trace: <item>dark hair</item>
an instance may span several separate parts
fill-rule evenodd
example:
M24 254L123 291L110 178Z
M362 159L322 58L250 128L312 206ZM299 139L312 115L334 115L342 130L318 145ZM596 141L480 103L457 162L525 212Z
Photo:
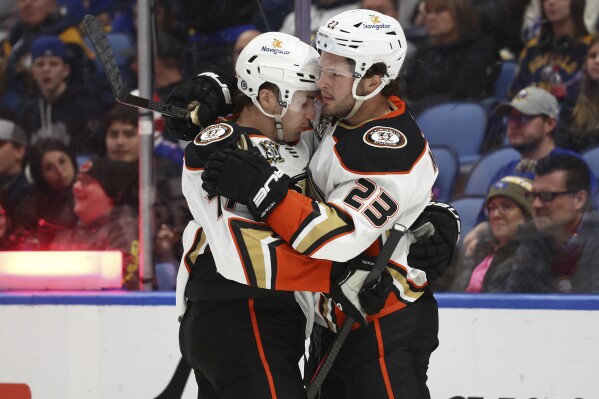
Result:
M589 46L582 70L582 77L580 83L580 93L577 99L572 113L573 119L571 135L580 137L593 135L599 116L599 83L591 78L587 69L586 64L588 60L591 48L595 46L599 41L599 34L595 34Z
M387 67L383 62L379 62L374 64L368 69L364 75L364 78L369 78L375 75L388 76L387 71ZM400 84L400 80L401 79L397 78L393 80L381 90L381 94L387 97L391 95L398 95Z
M591 184L590 169L587 163L582 159L576 156L568 154L554 154L544 157L537 161L535 168L535 175L540 176L544 176L559 171L564 171L566 176L566 190L574 192L582 190L586 191L590 200L591 192Z
M251 98L243 93L241 90L237 90L233 97L234 113L238 113L242 111L244 107L248 107L254 104ZM259 94L260 90L267 89L271 91L278 97L280 92L279 88L274 83L266 82L259 86L258 92Z
M116 121L120 121L124 123L130 124L137 127L138 124L139 114L136 108L129 106L121 104L117 104L106 113L103 119L103 130L105 134L112 123Z
M106 143L106 137L108 130L113 123L117 121L137 127L139 118L139 113L137 109L133 107L121 104L117 104L104 115L102 123L102 131L97 133L95 137L96 147L97 145L96 151L99 156L105 156L107 152Z
M77 165L75 157L71 150L61 141L54 138L45 137L39 140L31 147L29 157L29 164L31 176L35 184L40 187L47 189L50 189L42 174L41 166L43 157L47 152L54 151L59 151L66 154L71 162L76 173L77 170Z
M570 40L575 40L587 35L589 33L586 27L584 19L584 12L586 4L586 0L571 0L570 7L570 12L574 25L575 32L574 33L574 37L568 39L568 43L564 43L563 45L568 45ZM539 36L539 44L542 46L552 46L555 39L560 39L555 37L552 24L548 20L543 5L546 0L542 0L541 5L541 22Z
M478 27L479 23L478 15L473 6L471 0L425 0L426 4L432 3L447 8L455 20L459 38L462 38L466 33L471 31Z

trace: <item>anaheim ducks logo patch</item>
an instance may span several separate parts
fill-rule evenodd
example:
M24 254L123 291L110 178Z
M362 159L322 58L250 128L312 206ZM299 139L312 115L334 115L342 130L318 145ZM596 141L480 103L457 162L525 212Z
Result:
M227 138L233 133L233 129L230 125L219 123L210 126L203 130L198 134L194 140L194 145L204 146Z
M366 144L376 147L396 149L405 147L407 140L406 136L400 131L394 128L377 126L370 129L365 133L363 139Z

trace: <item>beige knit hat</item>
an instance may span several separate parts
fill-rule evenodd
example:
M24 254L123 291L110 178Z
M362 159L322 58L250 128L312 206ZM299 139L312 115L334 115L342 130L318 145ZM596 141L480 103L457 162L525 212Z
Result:
M510 199L518 204L526 214L527 218L532 216L532 205L526 198L525 194L532 191L532 181L528 178L517 176L505 176L490 187L486 200L487 205L491 199L495 197L502 196Z

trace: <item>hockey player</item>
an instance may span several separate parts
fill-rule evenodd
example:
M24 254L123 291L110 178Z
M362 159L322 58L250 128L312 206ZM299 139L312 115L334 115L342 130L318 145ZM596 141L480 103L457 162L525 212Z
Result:
M314 316L315 292L329 292L348 309L353 307L358 315L376 311L382 307L392 285L391 276L387 271L371 289L362 290L361 297L345 297L342 287L345 282L336 277L346 270L346 264L310 258L299 253L278 237L263 223L257 222L245 206L207 193L201 187L201 174L208 156L219 148L241 147L280 169L294 178L294 187L301 193L305 186L305 168L310 156L313 135L306 135L314 118L314 99L317 93L316 79L318 75L316 50L292 36L278 33L265 33L252 40L240 54L236 67L240 92L234 100L242 110L233 120L222 120L202 130L186 148L182 184L183 191L194 219L184 233L185 253L177 283L177 301L181 311L185 306L180 329L180 343L183 356L194 369L201 398L304 398L305 394L298 363L304 352L305 331L309 334ZM196 87L195 82L176 88L170 99L189 96L188 90ZM354 275L360 259L351 262L349 273ZM358 287L363 284L362 274L356 274ZM359 302L365 298L365 309Z
M309 182L315 200L289 188L289 180L271 165L251 152L229 149L213 154L202 175L206 191L246 205L256 218L264 221L282 238L299 252L316 259L327 259L342 262L363 253L376 254L393 222L411 226L426 206L438 171L428 145L402 100L395 96L397 78L406 53L406 40L401 27L395 19L367 10L351 10L333 17L319 30L315 40L317 49L321 52L319 63L323 118L315 131L319 144L309 164ZM408 259L409 237L403 237L388 268L394 278L394 288L381 312L367 318L370 322L367 327L354 326L321 390L321 398L383 398L390 397L431 398L426 383L429 357L438 344L438 310L436 301L427 287L427 273L410 266ZM318 309L333 331L346 317L327 299L320 301ZM325 330L322 334L324 351L333 334Z

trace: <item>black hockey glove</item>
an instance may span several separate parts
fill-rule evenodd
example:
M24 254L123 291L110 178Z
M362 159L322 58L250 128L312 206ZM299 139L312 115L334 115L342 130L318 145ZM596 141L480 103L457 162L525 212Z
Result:
M262 220L286 197L289 187L294 183L292 179L275 167L270 165L257 149L246 150L227 148L216 152L209 157L202 175L203 182L202 187L211 195L220 195L247 206L254 217L258 220Z
M347 315L351 317L363 326L367 325L366 318L367 314L376 314L383 308L387 298L393 287L393 279L389 272L385 269L377 279L366 285L364 284L367 277L374 265L374 258L360 256L349 261L343 264L335 263L335 267L344 267L343 272L332 281L331 287L329 295L340 309ZM334 273L335 276L340 273Z
M234 77L223 72L212 66L208 71L203 72L191 79L175 87L166 99L167 104L190 110L190 117L186 120L178 118L165 116L166 124L170 132L174 134L178 139L190 141L194 139L201 129L206 127L215 121L218 117L227 115L233 111L232 96L236 87L236 82Z
M444 274L451 263L460 234L460 219L458 213L454 208L447 204L439 202L433 202L428 205L410 228L414 235L417 241L410 246L408 258L408 264L412 267L425 271L427 276L427 281L433 281L439 278Z

